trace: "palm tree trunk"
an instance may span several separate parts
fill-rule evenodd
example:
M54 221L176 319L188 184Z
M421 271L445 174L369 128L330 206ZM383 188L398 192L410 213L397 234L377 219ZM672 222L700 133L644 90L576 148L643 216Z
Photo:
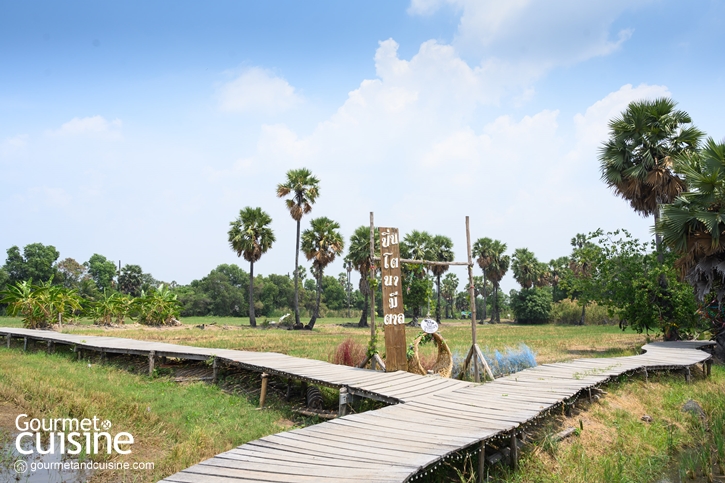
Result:
M305 327L306 330L313 330L316 320L319 316L319 308L321 300L321 291L322 271L321 267L317 272L317 288L316 303L314 311L312 316L309 322Z
M440 274L438 274L437 277L437 294L436 315L436 321L439 325L440 323L441 315L440 304L441 296L440 283Z
M487 304L486 306L487 300L486 279L486 273L484 269L483 274L483 287L482 291L483 299L483 308L481 318L481 322L482 324L485 320L487 315L486 313L487 309Z
M294 303L295 323L295 327L299 328L301 325L299 313L299 302L298 291L299 285L298 278L299 280L298 271L299 263L300 229L300 220L297 220L296 235L296 250L295 257L294 280Z
M585 315L586 303L582 304L582 311L579 325L583 326L585 323Z
M369 307L369 302L367 294L364 298L364 305L360 319L358 323L358 327L367 327L368 325L367 318L367 314Z
M360 319L358 323L358 327L367 327L368 325L367 319L368 315L370 289L369 284L367 280L367 275L363 275L361 271L361 279L360 286L362 293L363 291L364 305ZM363 286L367 286L367 290L362 290Z
M494 286L494 297L492 311L491 322L498 323L500 323L500 316L498 304L498 286L497 282Z
M657 259L660 264L664 263L663 262L663 256L661 248L662 240L661 235L655 231L655 238L657 255ZM654 220L655 228L658 224L660 216L659 211L659 205L654 214Z
M253 288L254 279L253 270L253 263L255 262L250 261L250 270L249 293L249 307L250 327L256 327L255 309L254 305Z

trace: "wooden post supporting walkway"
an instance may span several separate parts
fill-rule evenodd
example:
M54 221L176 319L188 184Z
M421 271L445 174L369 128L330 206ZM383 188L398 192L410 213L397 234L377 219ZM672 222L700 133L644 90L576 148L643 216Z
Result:
M261 373L261 387L259 403L259 408L261 409L264 407L266 399L268 384L268 373Z

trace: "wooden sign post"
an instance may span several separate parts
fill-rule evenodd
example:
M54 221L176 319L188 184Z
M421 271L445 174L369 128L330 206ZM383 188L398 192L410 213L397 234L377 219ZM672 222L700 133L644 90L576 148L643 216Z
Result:
M400 265L399 233L397 228L384 228L380 227L381 255L380 259L381 273L386 355L386 371L394 371L398 370L407 371L407 361L404 312L403 308L402 279Z

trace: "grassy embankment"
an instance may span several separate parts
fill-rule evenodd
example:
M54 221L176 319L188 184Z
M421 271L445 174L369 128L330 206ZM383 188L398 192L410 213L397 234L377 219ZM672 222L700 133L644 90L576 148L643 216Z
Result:
M278 431L289 425L289 411L272 397L272 409L255 412L256 399L225 394L216 387L203 384L178 385L164 378L154 379L130 374L114 367L74 362L71 354L49 355L2 349L0 355L0 398L34 417L82 417L100 415L113 421L114 427L132 432L138 440L132 460L156 462L156 471L129 475L126 481L153 481L236 445ZM637 378L611 387L609 395L569 421L552 422L551 430L583 420L584 432L557 445L543 441L524 454L521 470L512 474L501 468L495 474L509 481L652 481L670 466L674 472L692 470L701 454L700 441L718 434L716 426L725 414L725 371L714 366L712 380L696 379L694 384L685 385L681 376L651 376L648 384ZM188 318L184 327L161 329L134 326L118 329L101 329L90 325L66 326L63 330L74 333L101 334L202 346L274 351L326 361L338 343L350 336L365 345L370 330L338 325L343 319L325 320L314 332L250 329L245 319ZM524 342L537 352L539 362L596 356L608 357L633 354L645 341L643 336L621 332L615 327L527 326L503 325L479 326L479 345L497 350ZM470 343L470 326L464 322L444 322L442 332L454 351L465 353ZM710 433L706 433L679 408L689 397L699 401L711 417ZM21 326L19 319L0 318L0 326ZM646 413L654 419L649 425L639 419ZM115 474L100 475L101 479L119 476ZM416 331L408 331L411 341ZM194 327L203 323L205 329Z
M259 351L272 351L300 357L328 360L338 344L350 337L367 347L370 334L369 328L356 328L357 319L327 318L318 320L314 331L291 331L273 328L250 328L247 318L191 317L182 319L184 325L180 327L159 328L147 327L136 324L128 324L119 328L105 328L94 326L88 321L81 321L80 325L65 325L63 332L91 335L106 335L206 347ZM478 343L481 348L492 350L518 346L522 341L537 353L537 362L544 363L586 357L610 357L638 354L640 347L646 343L646 336L629 331L623 332L615 326L562 326L550 324L530 326L506 323L493 325L477 325ZM471 344L470 322L457 320L444 320L440 331L453 352L465 356ZM0 316L0 326L22 327L20 319ZM418 334L420 329L407 329L407 337L410 344ZM434 352L432 344L422 347L423 354ZM382 329L378 336L380 352L384 349ZM204 329L197 328L204 323Z

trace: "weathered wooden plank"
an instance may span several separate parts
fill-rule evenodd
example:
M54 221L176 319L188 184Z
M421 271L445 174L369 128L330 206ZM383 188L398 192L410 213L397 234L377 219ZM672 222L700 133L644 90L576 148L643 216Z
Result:
M338 419L330 422L253 441L169 477L163 481L179 483L250 481L369 481L373 482L402 481L448 454L514 428L583 391L624 373L644 370L685 368L710 359L711 355L696 349L711 343L700 341L673 343L651 343L643 347L645 355L603 359L593 358L543 365L482 385L415 375L402 372L382 373L306 360L279 354L191 347L152 341L141 341L111 337L75 335L25 329L0 328L0 335L75 346L80 350L147 355L151 353L183 359L205 360L212 357L251 370L270 373L335 387L349 386L351 393L391 401L409 401L403 404Z
M224 469L210 472L214 474L228 476L240 475L247 477L253 472L266 477L271 474L286 478L282 481L296 480L296 476L307 477L315 477L341 479L348 481L373 481L378 482L391 481L390 474L396 473L384 465L379 465L375 468L364 469L360 468L352 468L309 466L301 462L290 462L288 465L246 462L230 459L213 458L196 465L202 472L207 473L209 467ZM405 476L403 472L397 471L397 477Z

